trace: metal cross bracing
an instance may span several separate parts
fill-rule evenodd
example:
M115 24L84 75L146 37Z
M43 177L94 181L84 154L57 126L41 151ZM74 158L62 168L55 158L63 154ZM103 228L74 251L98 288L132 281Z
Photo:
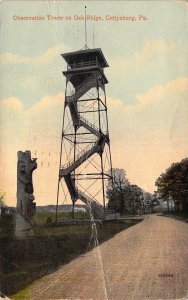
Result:
M67 71L63 72L66 77L66 84L62 134L59 173L59 178L57 196L57 208L59 203L60 191L60 181L63 188L65 198L69 195L73 204L73 208L76 201L80 200L87 205L89 204L92 210L100 217L105 218L106 196L106 191L107 181L112 178L112 170L110 144L108 126L107 103L106 99L105 84L108 82L104 74L103 68L108 66L101 49L86 49L84 50L68 53L62 55L67 63Z

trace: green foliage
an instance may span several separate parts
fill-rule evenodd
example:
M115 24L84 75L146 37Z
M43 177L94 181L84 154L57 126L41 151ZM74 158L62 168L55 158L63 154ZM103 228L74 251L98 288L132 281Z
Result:
M13 213L6 213L6 211L4 212L2 212L0 219L0 234L1 238L3 237L12 238L14 236L15 222L15 214Z
M156 180L155 185L156 185L158 190L157 191L163 200L168 202L170 198L174 201L175 208L186 211L188 212L188 158L184 158L181 162L177 163L173 163L165 172L161 174L159 178Z
M146 192L136 185L131 185L126 177L125 172L123 169L113 169L113 185L109 182L107 189L108 207L123 215L125 214L132 215L144 213L152 208L153 202L152 194Z
M5 194L1 192L0 193L0 206L2 207L6 207L5 202Z

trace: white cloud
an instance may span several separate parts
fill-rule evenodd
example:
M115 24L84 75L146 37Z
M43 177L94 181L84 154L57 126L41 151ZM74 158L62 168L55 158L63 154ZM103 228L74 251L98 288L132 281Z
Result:
M0 101L0 111L3 112L1 111L5 109L18 110L22 110L23 106L22 102L17 98L13 97L9 97L11 98L4 99Z
M35 194L38 204L42 204L45 199L54 204L54 199L50 201L50 197L55 197L57 181L59 154L62 120L64 99L64 93L59 93L61 94L50 96L50 95L43 98L35 105L29 109L24 109L21 101L16 98L9 98L1 101L1 130L0 134L1 138L1 186L0 188L6 192L8 204L16 205L16 177L17 151L31 150L32 155L37 157L39 166L34 177L37 183L35 186ZM46 187L50 185L50 190ZM42 162L44 166L40 166Z
M124 103L121 99L108 97L107 99L107 103L108 107L118 107L122 105L124 104L122 103Z
M188 143L188 108L187 104L188 84L188 78L179 78L169 82L165 85L154 86L145 93L137 95L138 103L134 105L125 105L121 99L115 98L107 98L108 104L110 135L113 162L113 166L123 168L127 171L130 182L135 183L150 191L154 188L154 181L172 162L180 160L187 155ZM55 203L59 157L61 131L64 99L64 92L57 95L49 95L43 98L30 109L24 110L21 101L15 98L4 99L1 103L3 107L1 114L3 122L1 132L1 166L3 170L3 178L2 183L9 199L14 199L15 205L16 185L16 154L18 150L24 151L27 149L31 150L33 156L38 157L38 168L34 175L35 193L37 204L48 203ZM12 185L12 189L8 188Z
M157 39L153 39L146 43L140 51L138 51L135 53L129 58L126 59L130 61L130 62L138 64L139 62L144 61L145 61L151 58L158 53L163 54L167 52L167 48L166 44L163 40Z
M12 53L6 52L0 55L0 60L2 64L47 64L49 63L56 57L60 54L69 51L68 47L63 44L60 44L48 49L40 55L36 57L26 56L21 56L14 53Z
M121 98L126 97L129 103L135 102L134 93L141 93L158 83L162 84L166 83L170 80L179 77L186 76L187 72L186 66L188 62L187 55L187 44L171 43L167 40L155 39L148 42L135 53L133 48L133 53L127 57L120 57L118 54L110 59L110 68L105 70L108 78L111 83L110 88L113 97Z
M111 69L113 69L113 73L112 71L113 76L119 75L119 72L124 73L132 70L136 68L137 72L140 72L141 70L145 72L146 69L153 67L153 63L154 63L156 59L156 55L163 55L168 52L168 48L166 44L163 40L157 39L155 39L148 42L138 51L137 51L126 58L118 57L114 57L114 59L111 59Z
M42 110L47 109L47 110L51 107L53 108L57 106L55 105L63 105L64 101L64 92L58 94L53 96L51 95L46 96L43 98L32 107L30 111L31 112L35 110Z
M150 192L154 187L154 181L172 162L180 160L188 155L188 107L187 103L188 85L188 78L179 78L169 82L165 85L159 85L153 87L143 94L137 95L138 103L134 105L125 105L109 107L109 112L110 134L112 146L112 154L114 166L123 167L127 170L130 181L147 188Z
M155 101L160 99L164 97L164 96L169 97L169 93L174 98L175 96L179 97L181 92L182 95L183 93L183 98L185 98L188 87L188 78L186 77L182 77L184 78L179 78L175 80L171 81L164 85L160 85L152 87L144 94L142 95L136 95L136 97L139 101L139 104L146 104L149 102ZM171 97L165 100L165 102L169 103L170 100L171 102Z

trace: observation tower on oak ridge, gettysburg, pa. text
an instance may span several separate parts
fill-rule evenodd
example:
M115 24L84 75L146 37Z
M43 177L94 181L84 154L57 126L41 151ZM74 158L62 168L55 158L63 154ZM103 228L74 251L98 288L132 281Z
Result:
M63 117L63 122L61 146L60 157L59 178L57 196L57 209L60 202L60 185L64 193L62 201L68 197L72 199L73 207L74 212L74 205L77 200L82 200L99 218L105 218L106 214L106 189L108 180L112 180L112 169L109 134L108 126L107 103L105 86L108 82L103 69L109 66L100 48L94 49L90 49L86 46L83 50L61 54L67 64L67 70L62 73L66 78L65 99Z

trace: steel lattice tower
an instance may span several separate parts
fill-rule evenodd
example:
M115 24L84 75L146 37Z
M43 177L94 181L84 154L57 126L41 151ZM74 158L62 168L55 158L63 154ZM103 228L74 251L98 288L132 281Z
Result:
M105 87L108 82L103 69L109 66L100 48L94 49L87 49L66 53L62 55L67 64L67 70L63 72L66 79L65 99L63 117L63 122L61 146L60 156L59 177L57 197L57 207L58 207L60 192L60 184L62 185L65 198L68 194L72 200L74 212L74 204L78 199L88 205L103 218L105 217L106 195L106 189L107 181L112 179L112 169L110 145L108 125L107 105Z

